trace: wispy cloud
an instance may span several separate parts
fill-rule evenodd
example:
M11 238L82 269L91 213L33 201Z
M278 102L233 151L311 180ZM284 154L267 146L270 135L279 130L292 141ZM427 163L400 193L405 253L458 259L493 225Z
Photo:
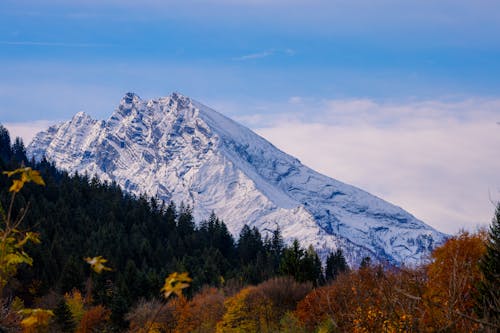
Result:
M274 53L274 51L270 50L261 52L255 53L253 53L245 55L238 57L233 58L233 60L238 61L242 61L258 59L265 58L273 55Z
M0 45L17 46L32 46L39 47L37 46L44 47L61 47L84 48L88 48L107 47L111 47L115 46L114 44L94 43L81 43L59 42L55 42L33 41L0 41Z
M296 54L295 50L291 49L269 49L271 50L267 50L260 52L252 53L237 57L233 58L233 60L238 61L243 61L259 59L266 58L271 56L280 55L285 55L290 57L295 55Z
M288 102L291 104L299 104L303 103L303 98L299 96L293 96L289 98Z

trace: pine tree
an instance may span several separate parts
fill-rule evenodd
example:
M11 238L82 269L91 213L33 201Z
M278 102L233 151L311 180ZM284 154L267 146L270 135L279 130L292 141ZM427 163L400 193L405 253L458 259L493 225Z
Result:
M184 238L194 233L195 228L195 223L192 214L192 210L190 206L185 206L183 202L181 202L181 203L178 216L177 223L178 232L180 236Z
M326 263L325 276L328 281L335 280L340 273L348 271L349 268L346 261L341 248L338 248L335 253L330 253L327 258Z
M317 286L324 283L324 279L321 262L317 253L311 244L304 253L304 257L301 262L301 276L299 280L303 282L310 281L312 282L314 286Z
M17 161L22 162L27 162L26 153L26 149L23 141L20 137L16 137L16 138L12 147L13 156Z
M73 320L72 315L70 309L64 299L62 299L54 310L55 319L58 325L62 332L74 332L76 327L75 323Z
M128 322L124 318L125 314L129 311L129 307L124 297L120 294L115 294L111 302L110 308L111 310L111 314L110 318L115 328L122 331L128 326Z
M293 277L296 281L301 282L311 281L316 286L323 282L323 274L320 260L314 248L311 246L306 250L301 247L299 242L296 238L290 247L286 247L283 251L279 268L281 274L287 276Z
M277 226L275 230L272 232L272 236L267 245L268 250L270 258L271 271L272 275L276 275L279 271L280 261L283 253L284 247L284 241L279 226Z
M12 156L11 143L10 136L8 131L4 126L0 124L0 159L6 162L10 160Z
M363 258L359 267L360 269L369 268L371 265L371 257L367 256Z
M273 255L279 258L282 254L284 247L284 242L279 225L277 227L272 233L272 237L270 241L270 250Z
M300 272L301 262L304 256L304 250L300 246L300 242L295 238L291 246L284 249L280 264L280 273L283 275L290 276L294 277L297 281L300 281Z
M84 277L81 261L82 263L82 259L78 260L76 256L70 256L63 267L60 276L58 283L60 291L64 293L68 292L75 288L77 289L81 289L83 285L83 275Z
M247 225L244 225L240 233L237 248L241 263L244 264L253 263L257 258L258 254L264 252L264 244L261 235L259 231L256 227L251 228Z
M495 215L492 221L489 232L486 247L486 253L480 262L480 268L484 276L484 278L478 286L479 295L477 312L486 320L491 323L500 327L500 203L498 203L496 208Z

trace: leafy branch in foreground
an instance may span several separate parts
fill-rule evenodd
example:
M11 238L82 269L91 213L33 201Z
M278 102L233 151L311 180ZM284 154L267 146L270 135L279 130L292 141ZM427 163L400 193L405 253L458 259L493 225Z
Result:
M182 289L189 287L189 283L193 280L189 277L187 272L181 273L174 272L165 279L165 283L161 290L163 293L163 295L166 299L173 293L180 297L182 296Z
M165 280L164 286L160 289L166 301L173 293L182 300L184 296L183 295L182 290L189 287L192 280L189 276L187 272L182 273L174 272L169 275ZM136 332L141 333L145 333L156 332L158 327L162 325L156 322L158 315L162 312L164 308L167 303L163 303L157 310L151 318L151 319L147 321L147 327L143 329L140 329Z
M92 270L99 274L103 271L112 271L112 269L108 267L105 266L105 264L108 260L102 257L102 256L99 256L91 258L89 257L83 259L90 265Z
M21 209L17 216L13 217L13 208L16 195L29 181L39 185L45 185L43 180L38 171L32 170L29 166L11 171L2 172L9 177L20 176L13 180L13 185L8 189L11 194L11 199L7 213L0 203L1 228L0 229L0 296L2 293L3 289L10 278L16 274L18 265L25 263L32 266L33 261L31 257L24 251L23 247L29 241L37 244L40 243L39 234L32 232L19 231L19 227L26 215L29 207L29 202L26 207Z
M37 244L41 242L37 233L18 230L27 213L30 204L21 209L17 216L13 217L13 210L16 194L29 182L44 186L45 184L38 171L33 170L29 167L24 167L11 171L2 172L10 178L18 175L18 178L13 179L13 183L9 189L11 196L9 207L7 213L0 203L1 224L0 231L0 296L2 295L3 289L6 285L11 277L15 275L20 264L25 264L32 265L33 260L23 249L26 244L30 241ZM22 309L17 312L25 318L20 323L25 332L35 332L42 328L47 326L51 318L54 314L51 310L37 309Z

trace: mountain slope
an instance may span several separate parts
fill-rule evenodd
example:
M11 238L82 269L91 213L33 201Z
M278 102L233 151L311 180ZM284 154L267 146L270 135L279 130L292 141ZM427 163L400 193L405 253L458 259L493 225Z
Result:
M364 255L398 264L416 264L436 245L446 237L401 209L361 190L315 172L248 129L201 104L177 93L157 100L143 101L136 94L128 93L110 118L105 121L97 121L80 112L69 121L52 127L36 136L28 148L28 154L40 159L44 156L61 168L74 172L96 174L102 179L115 181L126 190L136 194L143 193L168 201L183 202L194 207L194 214L198 219L205 218L213 211L224 220L233 234L237 234L244 224L255 225L261 230L273 230L279 225L286 240L297 238L305 245L311 244L323 254L339 246L344 249L350 262L357 263Z

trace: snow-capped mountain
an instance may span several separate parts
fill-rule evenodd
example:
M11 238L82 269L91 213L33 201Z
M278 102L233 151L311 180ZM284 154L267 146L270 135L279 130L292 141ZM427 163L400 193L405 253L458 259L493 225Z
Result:
M387 260L392 263L411 265L419 263L435 245L443 241L446 236L420 221L405 211L362 190L320 174L301 164L299 160L279 150L270 143L250 130L215 111L189 98L176 93L156 100L143 101L134 93L127 93L109 120L95 120L81 111L69 121L51 127L46 131L38 133L28 148L28 154L39 160L44 156L60 168L73 172L95 174L103 180L114 181L126 190L135 194L145 193L166 201L183 202L193 207L194 216L198 220L205 218L213 211L225 221L230 231L236 236L244 224L257 227L264 233L279 226L285 239L289 241L296 238L305 246L311 244L323 255L341 246L351 264L358 263L362 257L369 256L376 260Z

